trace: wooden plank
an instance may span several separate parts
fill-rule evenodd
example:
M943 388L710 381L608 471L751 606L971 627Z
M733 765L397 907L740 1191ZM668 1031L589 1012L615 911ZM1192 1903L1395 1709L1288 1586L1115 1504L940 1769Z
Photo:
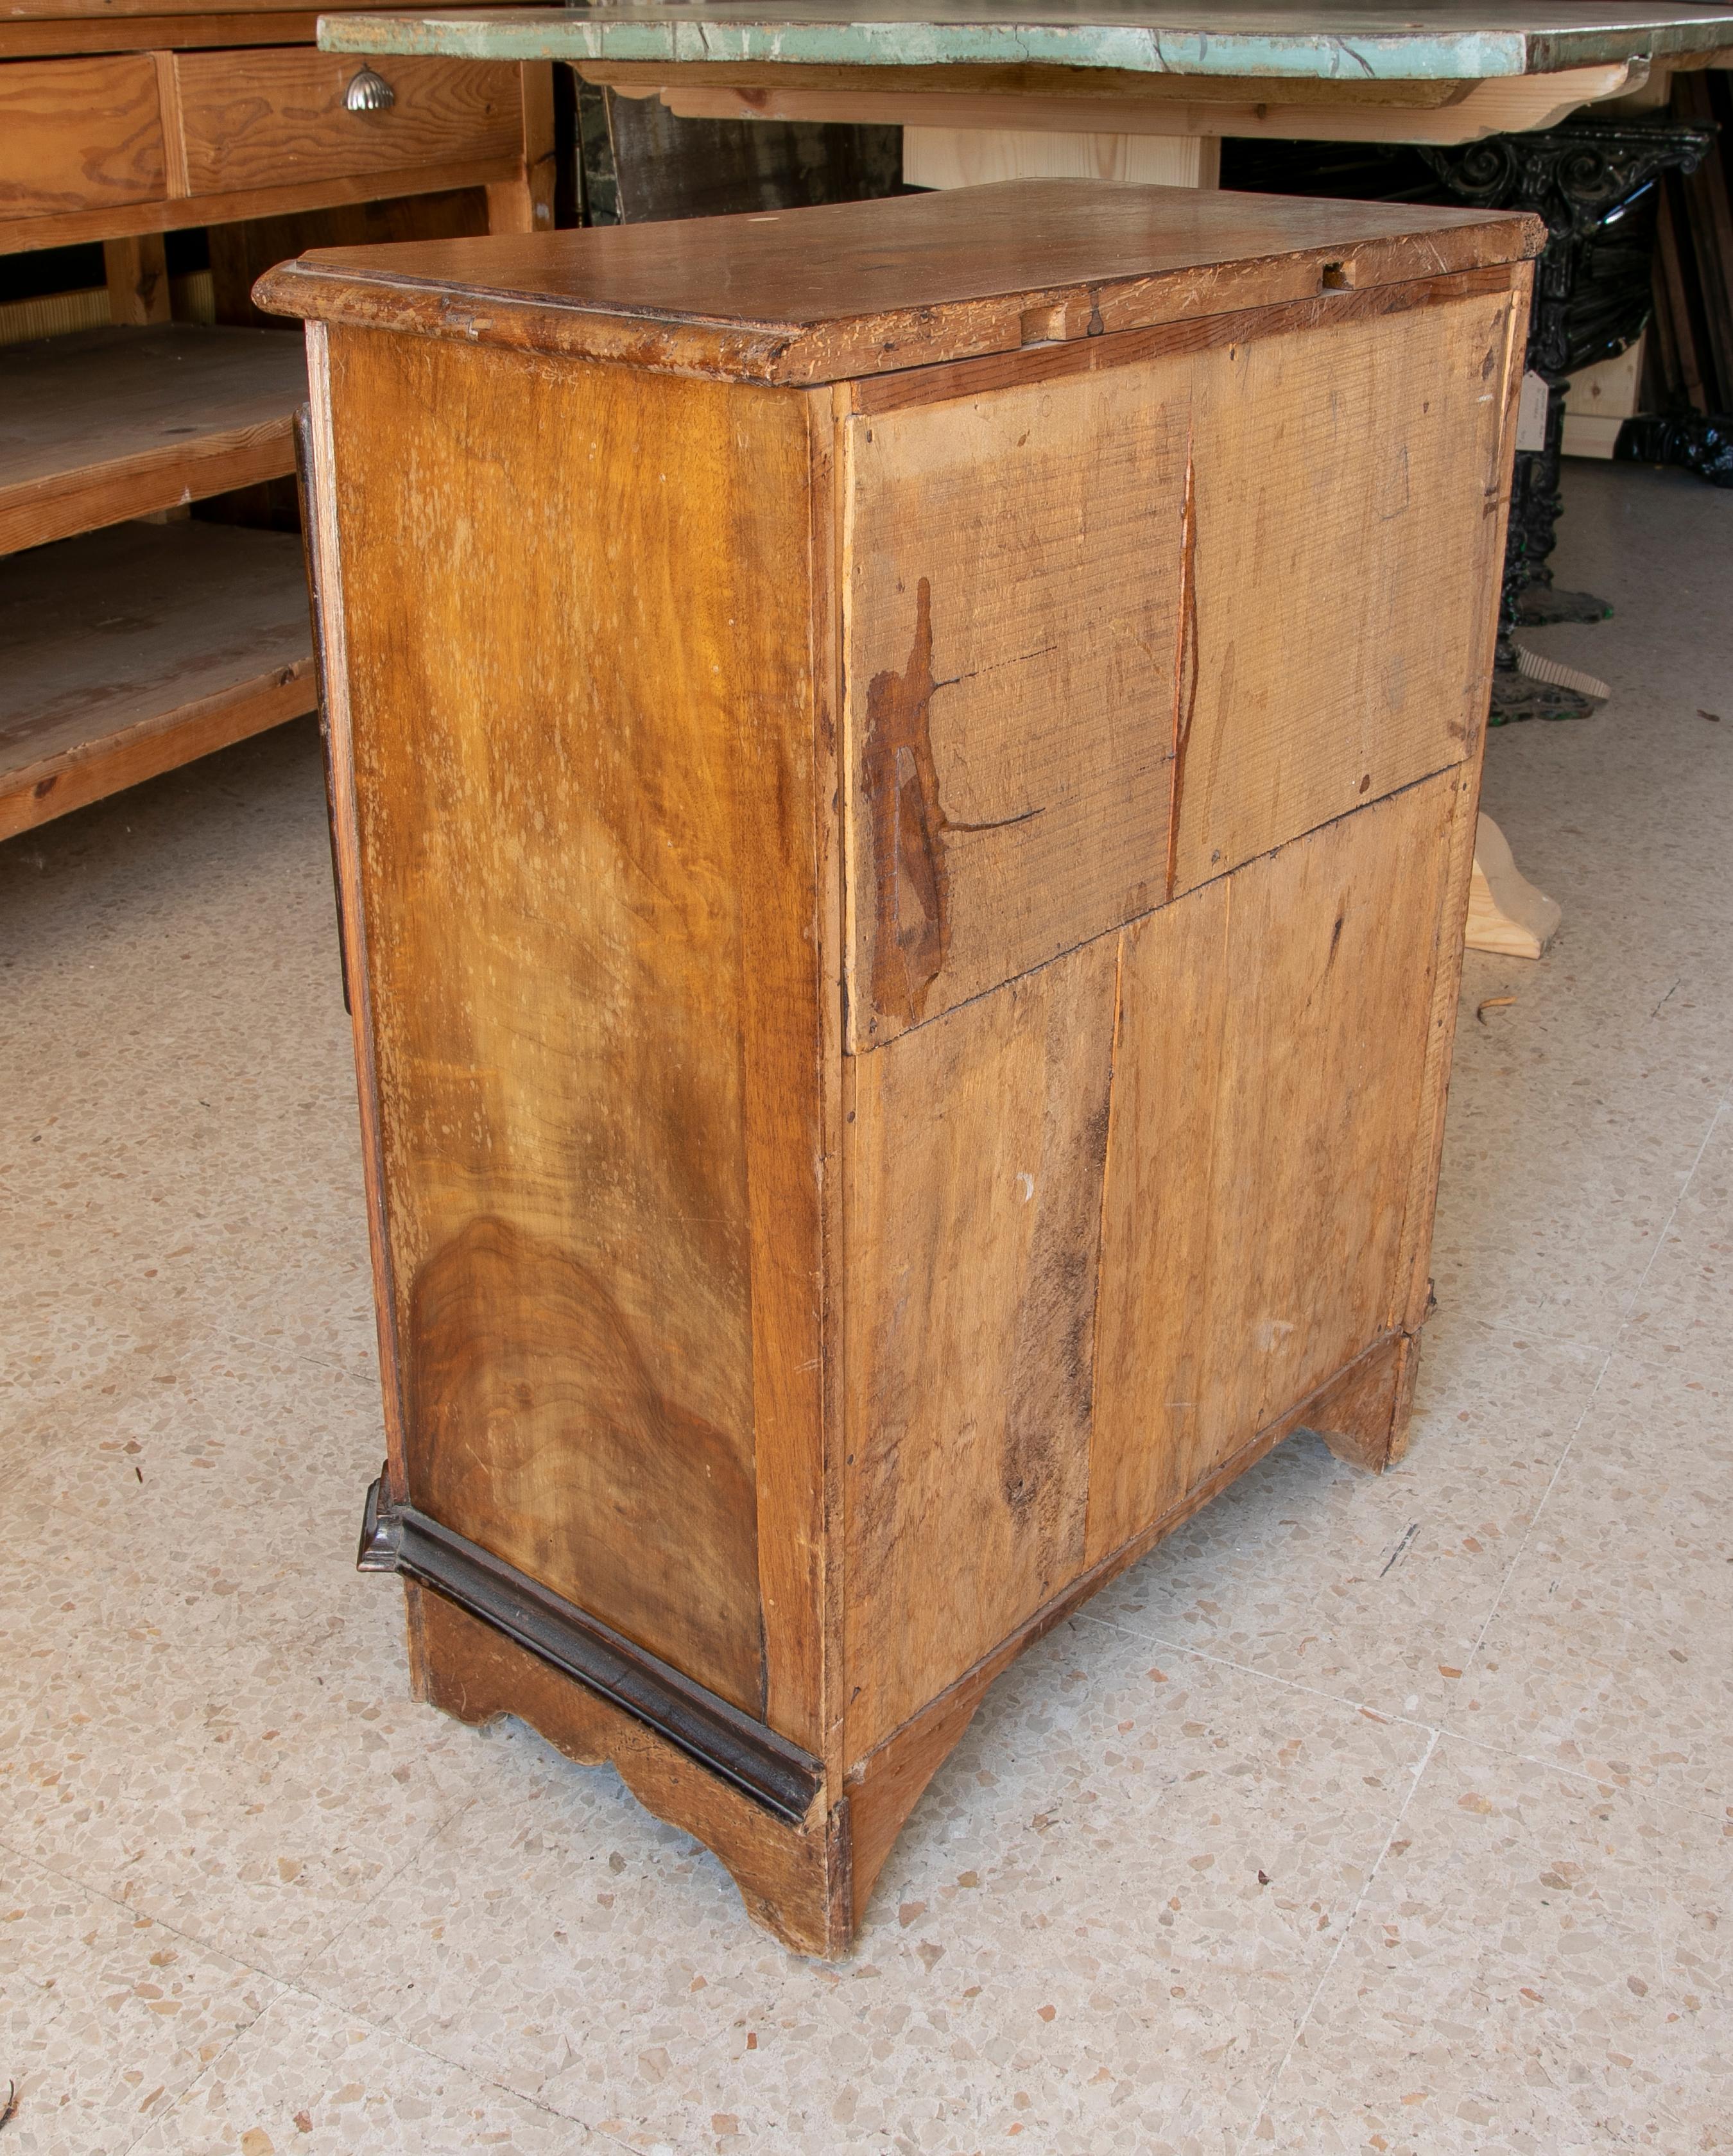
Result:
M1161 900L1170 814L1172 688L1190 363L1182 359L848 422L847 734L850 1048L870 1048L1100 933Z
M347 249L320 250L272 272L260 302L300 316L464 339L482 314L493 341L570 357L614 357L642 367L808 385L1271 305L1313 299L1326 290L1401 283L1530 258L1545 239L1538 219L1471 211L1180 190L1158 196L1142 186L1053 177L770 213L413 244L385 259Z
M1044 98L1079 105L1138 102L1146 107L1202 102L1242 105L1270 100L1271 85L1266 79L1180 73L1155 74L1107 68L1043 65L806 65L767 61L724 63L683 59L675 68L652 62L585 61L577 69L583 79L630 95L654 95L678 85L682 93L725 90L774 97L848 95L853 97L896 97L904 103L931 95L1014 98L1021 106ZM1344 114L1364 106L1441 107L1459 102L1476 86L1460 80L1309 80L1295 77L1280 85L1281 100Z
M1170 890L1177 895L1310 829L1473 753L1484 719L1491 665L1479 601L1498 560L1503 489L1501 437L1513 297L1493 293L1383 321L1251 341L1213 352L1198 367L1192 449L1196 493L1192 570L1192 652L1176 721L1175 839Z
M64 22L70 27L84 21L115 19L120 21L164 17L164 0L0 0L0 22ZM261 18L274 28L277 42L287 42L279 27L285 15L292 16L305 8L305 0L247 0L244 13L247 19ZM221 18L233 13L237 0L176 0L167 19ZM323 15L361 9L369 0L322 0L317 13Z
M488 230L491 233L544 231L553 229L556 188L556 129L551 64L527 62L520 68L523 172L517 182L496 183L489 189Z
M0 249L8 246L11 224L53 213L102 212L162 198L167 186L163 133L159 115L156 72L149 56L115 56L20 62L0 69Z
M292 414L305 396L305 367L297 341L270 331L173 326L148 330L110 329L79 333L0 352L0 551L36 545L293 471Z
M185 522L162 528L122 527L0 562L0 838L10 836L311 709L315 699L300 547L292 537Z
M1385 1334L1402 1271L1412 1161L1431 1147L1423 1121L1423 1076L1434 1040L1433 985L1442 942L1457 933L1443 913L1454 828L1471 811L1472 776L1451 770L1323 828L1187 896L1127 930L1103 1222L1087 1553L1093 1564L1158 1518L1263 1428Z
M577 374L492 350L342 333L331 339L337 513L364 915L412 1500L751 1713L766 1702L755 1476L757 1417L805 1417L799 1371L819 1356L814 1207L768 1220L786 1201L787 1170L767 1153L762 1103L774 1104L777 1141L811 1164L798 1117L816 1126L818 1029L813 890L807 420L801 400L617 372ZM765 1326L789 1403L758 1401L754 1333ZM798 994L813 1016L764 1028L754 996ZM523 485L525 440L568 444Z
M846 1440L848 1756L859 1758L946 1686L1082 1569L1087 1484L1095 1285L1119 951L1111 935L856 1060L845 1212L850 1300Z
M165 249L162 236L150 234L105 243L105 268L110 324L142 327L166 326L171 317L171 295Z
M1042 93L1013 89L970 90L957 83L884 84L895 70L864 69L876 85L808 86L807 77L842 78L843 70L761 67L756 72L782 77L772 86L736 86L715 80L735 71L687 65L662 73L657 85L664 105L686 116L901 126L916 139L905 147L905 176L912 184L959 184L1028 174L1044 168L1024 159L998 163L939 148L930 138L939 131L1016 131L1101 141L1128 137L1194 145L1188 154L1195 167L1217 137L1454 144L1553 126L1584 105L1620 95L1630 83L1631 64L1621 62L1558 74L1472 84L1372 84L1375 98L1351 102L1345 85L1306 85L1312 95L1295 100L1291 84L1273 96L1270 84L1180 75L1141 78L1138 94L1105 98L1086 69L1069 70L1070 82ZM1141 163L1121 146L1111 170L1091 153L1102 177L1198 185L1198 179ZM941 158L968 165L950 181L936 176ZM910 69L908 74L942 77L951 70ZM1074 172L1084 168L1075 162L1049 169ZM1398 92L1421 93L1403 103Z
M458 164L408 168L378 175L344 175L186 199L164 199L49 216L22 218L0 224L0 253L17 253L85 244L137 234L169 231L392 198L480 187L520 177L520 159L515 154Z
M351 1015L386 1447L385 1481L394 1500L408 1501L405 1393L396 1317L398 1301L386 1211L378 1059L362 894L352 717L337 500L329 335L323 325L309 325L305 333L310 393L304 470L298 469L298 493L305 493L303 531L320 688L320 712L326 756L326 793L346 999ZM420 1697L425 1674L420 1658L418 1595L408 1590L412 1681Z
M112 16L18 19L0 14L0 59L130 52L146 53L161 49L314 43L318 19L317 12L249 13Z
M395 99L386 110L347 111L344 95L357 69L355 60L299 47L262 52L190 52L169 55L175 110L168 123L185 148L185 182L173 192L198 196L344 177L377 176L401 168L522 156L520 70L515 66L409 59L382 62Z
M873 413L979 396L1013 384L1059 382L1077 374L1110 369L1165 357L1200 353L1273 336L1383 318L1479 294L1507 294L1529 275L1525 266L1496 265L1444 275L1349 290L1334 289L1305 300L1186 318L1145 328L1027 346L1018 350L920 367L899 374L855 380L846 386L849 410Z

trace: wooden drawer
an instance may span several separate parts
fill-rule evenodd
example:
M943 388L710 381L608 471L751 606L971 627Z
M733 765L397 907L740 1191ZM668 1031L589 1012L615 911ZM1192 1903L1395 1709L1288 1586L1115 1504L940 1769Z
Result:
M377 67L395 95L387 110L351 113L343 102L347 87L367 64L351 55L325 54L307 48L181 53L164 63L174 90L175 192L195 196L431 166L513 159L522 155L521 70L515 65L430 59L385 59Z
M160 199L167 193L167 165L155 68L149 55L131 54L0 64L0 219L33 218L58 213L99 209Z

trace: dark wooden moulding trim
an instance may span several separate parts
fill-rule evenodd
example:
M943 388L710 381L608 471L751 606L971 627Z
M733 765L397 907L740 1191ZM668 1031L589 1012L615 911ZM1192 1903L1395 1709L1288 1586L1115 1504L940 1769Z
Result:
M521 1572L411 1506L392 1503L382 1476L368 1490L357 1561L361 1571L400 1572L422 1583L628 1713L782 1820L798 1826L823 1782L822 1762Z

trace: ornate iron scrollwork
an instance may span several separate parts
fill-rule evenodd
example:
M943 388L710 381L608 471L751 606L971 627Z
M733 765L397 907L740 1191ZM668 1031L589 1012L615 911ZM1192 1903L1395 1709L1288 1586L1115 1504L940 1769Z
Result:
M1578 327L1587 273L1595 249L1665 172L1694 170L1711 147L1713 137L1704 130L1665 123L1604 122L1585 119L1536 133L1495 136L1453 148L1425 147L1418 152L1452 197L1479 208L1530 211L1545 220L1550 237L1537 268L1525 363L1546 382L1550 392L1545 448L1517 453L1502 596L1494 721L1547 706L1555 716L1572 709L1571 692L1546 690L1516 676L1510 636L1523 614L1594 619L1611 610L1587 599L1573 609L1564 593L1549 608L1537 596L1551 587L1551 557L1561 505L1559 489L1563 425L1563 386L1571 372L1633 341L1648 317L1646 304L1633 321L1613 329L1591 308L1592 336Z

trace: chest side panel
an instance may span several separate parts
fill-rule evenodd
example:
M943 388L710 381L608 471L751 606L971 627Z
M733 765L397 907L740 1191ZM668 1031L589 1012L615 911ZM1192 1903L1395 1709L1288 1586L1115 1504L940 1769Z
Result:
M1320 824L1470 756L1484 717L1492 657L1482 599L1502 549L1500 434L1514 298L1505 292L1479 295L1376 319L1245 339L1197 357L1191 418L1192 510L1187 537L1187 620L1176 744L1172 891L1178 895Z
M412 1502L752 1712L766 1698L755 1472L755 1211L767 1150L808 1166L782 1205L777 1261L806 1279L800 1305L816 1313L816 963L811 937L813 850L806 426L796 398L422 340L341 331L331 340L336 454L356 799L385 1190ZM786 1367L817 1366L816 1340L787 1340ZM754 999L767 983L781 1017L767 1027Z
M1166 864L1187 424L1187 362L1164 360L1062 381L997 388L972 398L853 418L845 425L845 753L851 1045L868 1048L1025 972L1161 900Z

